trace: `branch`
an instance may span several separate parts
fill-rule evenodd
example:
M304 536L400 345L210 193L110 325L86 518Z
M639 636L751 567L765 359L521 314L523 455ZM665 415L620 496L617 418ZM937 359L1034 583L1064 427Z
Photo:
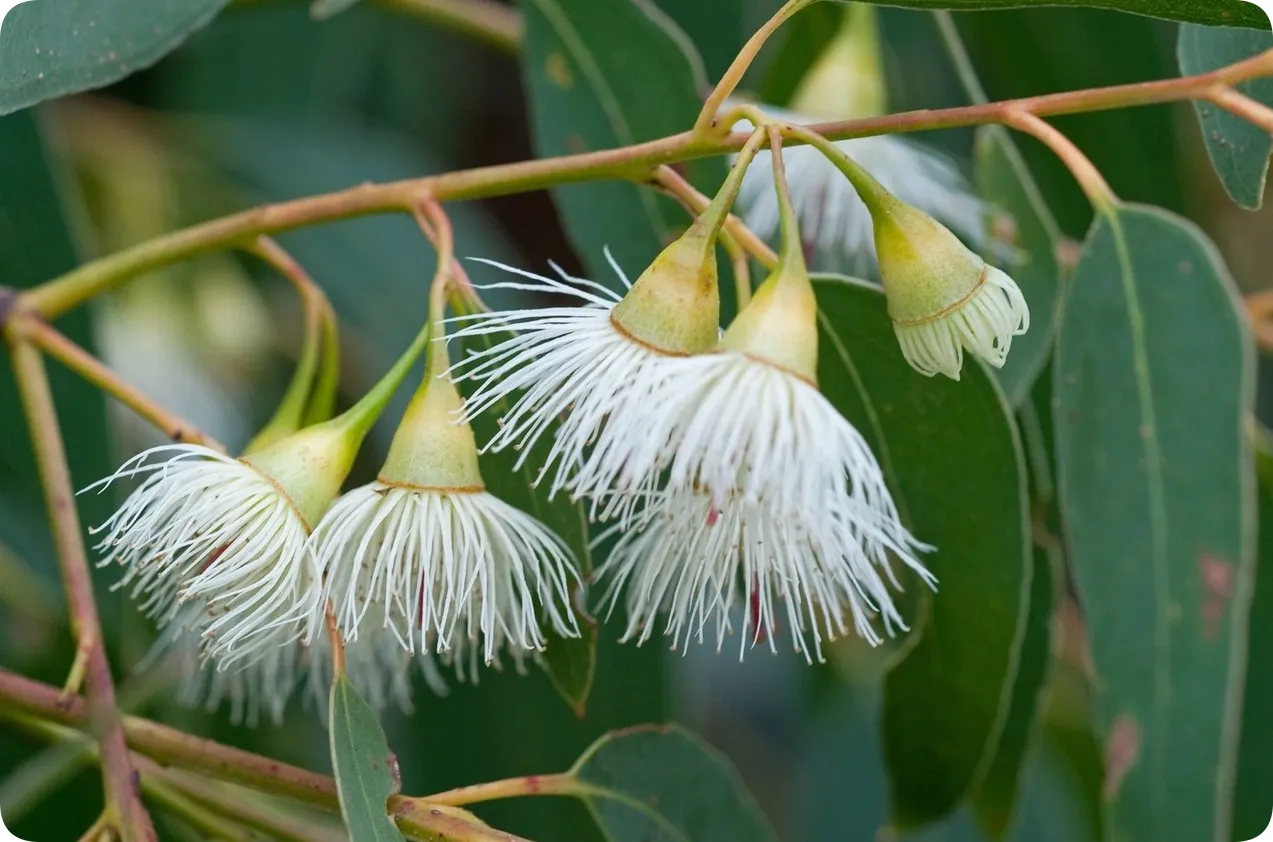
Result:
M653 141L615 149L487 167L383 184L366 184L336 192L264 206L174 232L91 262L20 296L27 306L48 320L140 274L257 236L345 218L388 212L411 212L418 197L425 194L442 203L530 191L575 182L610 179L647 182L657 166L740 150L748 136L743 133L704 138L685 132ZM1273 75L1272 50L1222 69L1198 75L935 110L920 110L859 120L824 123L806 127L831 140L1005 122L1014 112L1043 116L1076 113L1212 97L1217 86L1232 85L1260 76Z
M1022 111L1008 113L1004 121L1005 125L1034 137L1047 146L1067 167L1093 206L1099 210L1108 210L1117 202L1117 198L1100 172L1080 149L1066 136L1050 124L1035 115Z
M145 842L156 839L155 832L137 792L134 771L125 742L95 602L89 568L56 411L42 356L33 346L19 340L10 346L17 387L27 420L48 509L71 620L71 629L77 644L76 664L84 667L88 700L85 714L91 731L100 746L107 813L117 824L123 842Z
M163 765L181 768L273 795L284 797L336 814L340 810L334 781L327 776L202 738L145 719L124 716L121 730L129 748ZM427 842L527 842L521 838L486 827L467 812L444 804L432 804L420 799L397 795L389 799L388 807L402 831L411 839ZM0 705L51 722L82 729L89 720L90 709L82 697L71 697L63 703L57 689L0 668Z

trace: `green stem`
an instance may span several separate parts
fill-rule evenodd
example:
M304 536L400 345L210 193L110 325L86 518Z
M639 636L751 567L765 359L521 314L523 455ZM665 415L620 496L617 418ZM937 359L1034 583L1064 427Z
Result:
M785 174L785 163L782 153L782 139L778 128L772 125L768 129L773 160L773 179L779 207L781 245L778 266L771 277L778 278L803 279L805 283L809 283L802 240L800 235L797 215L793 204Z
M322 338L323 356L318 375L304 421L306 426L327 420L332 417L339 389L340 365L340 342L338 322L334 311L329 307L323 312Z
M757 126L740 151L726 179L718 192L696 222L706 228L709 235L708 239L713 240L717 237L725 224L742 185L747 170L755 156L767 141L767 133L763 127Z
M891 201L895 201L892 196L878 181L834 143L812 129L792 124L785 124L779 128L781 135L812 146L820 152L843 173L853 186L865 204L874 212Z
M263 235L257 237L247 249L283 275L295 289L302 301L304 314L302 346L294 374L273 416L244 449L244 453L259 451L298 430L305 424L312 401L312 395L316 395L315 379L319 369L320 355L324 345L325 327L332 309L325 295L300 264L271 238ZM331 357L324 355L324 368Z

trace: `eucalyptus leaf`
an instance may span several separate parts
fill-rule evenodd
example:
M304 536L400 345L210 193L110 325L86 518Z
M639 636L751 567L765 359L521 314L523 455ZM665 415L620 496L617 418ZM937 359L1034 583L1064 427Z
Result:
M5 16L0 31L0 115L49 99L110 84L154 63L215 17L229 0L161 0L139 3L128 0L38 0L20 3Z
M1158 209L1125 204L1100 216L1090 231L1067 297L1057 351L1054 398L1060 502L1092 656L1096 732L1104 742L1107 838L1113 842L1136 839L1229 840L1231 789L1234 781L1246 635L1254 557L1254 472L1247 425L1253 411L1253 352L1233 283L1215 248L1192 224Z
M701 63L690 42L650 0L526 0L521 4L525 19L524 79L529 90L535 150L542 157L617 147L682 132L693 124L701 105L701 93L708 87ZM566 231L592 279L615 286L617 278L602 254L608 247L619 265L633 278L689 223L685 211L648 188L614 181L558 187L553 193ZM715 190L725 176L725 161L714 157L686 165L685 177L705 191Z
M360 842L402 842L404 838L388 814L388 799L399 792L401 784L396 757L390 749L375 712L359 694L347 675L336 676L331 688L329 729L332 765L343 819L353 841Z
M1246 681L1235 794L1232 840L1257 839L1268 825L1273 804L1273 707L1268 703L1273 697L1273 671L1268 666L1273 663L1273 451L1265 432L1258 455L1259 509L1258 565L1251 608L1248 649L1246 656Z
M977 824L991 839L1000 840L1008 837L1018 810L1030 753L1037 739L1053 646L1052 627L1056 605L1063 586L1059 578L1062 562L1058 548L1043 549L1036 546L1026 629L1007 718L994 757L972 800L973 813Z
M584 801L609 842L776 842L777 836L729 762L696 736L676 726L645 726L616 731L601 738L589 748L569 773L577 783L574 792Z
M1033 177L1006 129L996 126L979 129L976 142L977 181L980 194L992 208L988 223L994 244L986 255L1016 281L1026 299L1030 312L1030 328L1024 335L1014 338L1007 360L996 376L1011 404L1016 408L1028 399L1031 386L1051 355L1061 297L1061 275L1056 255L1061 233ZM996 246L1002 249L1002 256L994 253Z
M915 9L965 11L996 9L1034 8L1053 6L1081 6L1119 11L1176 21L1228 27L1245 27L1268 30L1270 26L1268 17L1259 6L1246 0L888 0L884 5ZM865 0L872 3L880 0Z
M883 710L883 738L895 823L905 828L935 821L949 814L976 786L996 748L1006 720L1024 632L1031 574L1025 468L1016 429L1002 393L981 365L967 364L962 382L920 376L903 359L879 290L844 278L821 277L816 285L821 316L819 382L824 393L867 439L883 467L901 514L917 538L936 547L921 558L939 580L936 594L917 593L914 628L902 656L886 677ZM916 580L903 581L912 588L924 587Z
M1198 100L1194 104L1208 155L1228 195L1240 206L1250 211L1261 208L1273 141L1267 131L1209 102ZM1205 73L1237 62L1273 48L1273 33L1242 29L1215 28L1195 25L1180 26L1178 56L1181 72L1186 75ZM1273 78L1266 77L1237 85L1237 91L1273 108Z

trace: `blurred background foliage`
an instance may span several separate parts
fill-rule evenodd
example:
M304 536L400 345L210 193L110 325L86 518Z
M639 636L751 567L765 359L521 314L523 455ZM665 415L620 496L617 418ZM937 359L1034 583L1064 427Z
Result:
M233 209L355 185L532 157L527 100L516 56L369 1L329 21L315 22L300 1L237 2L158 64L108 88L0 118L0 264L5 284L34 285L91 257ZM419 686L414 716L386 716L408 793L426 793L480 780L565 769L600 733L635 723L677 720L698 731L734 761L786 840L873 840L888 820L888 786L881 757L879 720L881 656L848 642L819 667L757 650L743 664L698 647L684 654L619 645L604 627L595 690L584 719L577 719L537 669L526 676L485 672L478 686L456 685L441 699ZM299 338L299 311L286 285L253 261L220 253L165 270L73 313L62 326L142 387L234 449L265 419L288 377ZM1190 106L1172 105L1060 118L1055 121L1094 161L1120 196L1165 207L1196 221L1215 239L1244 290L1268 286L1273 258L1273 209L1250 214L1230 204L1207 162ZM1113 12L1049 8L959 15L958 25L992 99L1175 76L1176 25ZM279 237L331 296L342 319L345 399L365 389L414 335L432 268L430 248L410 220L386 217L348 221ZM1063 548L1051 544L1039 556L1062 595L1032 620L1055 630L1044 698L1046 715L1022 773L1019 808L1009 838L1034 842L1089 842L1096 839L1101 760L1089 724L1084 653L1062 569ZM70 654L59 588L20 416L6 405L0 422L0 664L57 684ZM326 740L313 711L296 710L284 728L233 726L224 715L182 710L163 688L137 688L128 678L150 643L151 631L103 576L98 583L112 651L134 711L312 768L327 768ZM96 773L58 760L56 752L0 730L0 806L15 833L39 841L75 839L101 806ZM531 194L454 206L458 251L542 271L550 259L582 272L581 256L573 253L548 194ZM81 487L136 450L161 440L120 408L52 365L74 479ZM881 12L893 109L937 107L965 102L930 14L884 8ZM657 0L697 46L710 79L717 76L749 33L778 6L777 0ZM600 839L582 807L564 799L526 799L478 809L495 826L538 840ZM773 45L743 87L782 98L830 31L811 13ZM1019 144L1064 234L1081 240L1092 212L1063 165L1036 143ZM984 838L966 807L950 821L906 838L969 841ZM953 131L935 138L968 166L972 131ZM384 426L354 479L364 482L379 463L391 426ZM1036 389L1034 421L1051 417L1047 373ZM86 498L84 521L97 522L109 498ZM1056 527L1046 496L1039 496L1042 523ZM1265 398L1264 421L1273 421L1273 399Z

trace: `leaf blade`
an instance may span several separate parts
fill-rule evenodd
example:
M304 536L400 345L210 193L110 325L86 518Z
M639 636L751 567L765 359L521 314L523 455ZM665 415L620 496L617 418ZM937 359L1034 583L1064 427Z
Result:
M1124 204L1096 221L1086 243L1067 300L1058 346L1055 401L1060 500L1096 674L1096 725L1106 749L1107 832L1116 841L1132 831L1159 837L1228 840L1229 808L1224 791L1232 780L1237 748L1228 726L1241 694L1241 673L1229 663L1243 646L1253 564L1253 467L1244 428L1253 400L1252 351L1228 273L1213 247L1193 225L1154 208Z
M926 623L918 624L903 658L889 672L885 681L883 736L895 822L903 826L921 825L948 815L979 781L1002 732L1024 631L1031 570L1023 457L1010 412L994 382L979 365L966 368L963 382L924 378L912 370L900 354L880 291L860 283L824 275L816 283L822 324L819 381L828 399L868 438L889 480L900 511L919 540L935 544L938 550L922 559L938 578L939 593L929 598ZM936 710L927 700L935 697L944 701Z
M1199 100L1193 105L1211 163L1231 199L1241 207L1253 211L1261 208L1273 141L1268 132L1213 104ZM1180 28L1178 43L1178 59L1182 75L1192 75L1212 71L1273 48L1273 33L1241 29L1219 29L1196 25L1185 25ZM1237 90L1273 108L1273 79L1263 78L1238 85Z
M701 105L698 92L707 85L700 61L682 32L648 0L529 0L522 5L526 28L524 78L531 102L533 137L537 155L547 156L615 147L682 132L692 124ZM632 274L648 264L669 240L680 234L687 222L683 210L649 189L622 182L560 186L553 193L562 221L578 254L594 279L612 285L615 280L602 251L608 247L619 265ZM724 179L725 162L711 159L687 164L686 177L704 189L714 189Z
M374 711L358 693L347 675L339 674L331 687L329 732L332 764L343 819L352 839L358 842L403 842L404 837L388 814L387 800L400 791L396 758L392 752Z
M640 726L604 735L583 754L570 773L579 786L575 794L585 802L607 838L613 842L776 842L776 835L728 761L694 735L675 725L663 726Z
M0 114L6 114L47 99L107 85L152 64L181 43L186 37L210 22L229 0L170 0L160 3L135 4L117 0L38 0L20 3L6 16L0 34Z

